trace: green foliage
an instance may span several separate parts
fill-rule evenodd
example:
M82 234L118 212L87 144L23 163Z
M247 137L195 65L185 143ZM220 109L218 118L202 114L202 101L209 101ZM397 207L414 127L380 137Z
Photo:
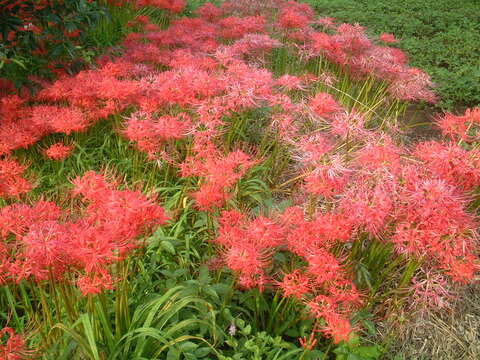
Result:
M251 328L248 324L246 327L242 321L242 323L236 322L239 324L239 333L244 337L239 341L231 339L226 343L234 348L234 354L231 356L220 356L218 360L277 360L298 359L303 351L303 349L297 347L291 343L282 340L281 336L273 337L264 332L261 332L249 337Z
M336 347L333 352L337 355L335 360L374 360L379 359L382 354L382 350L380 346L377 345L373 346L362 346L360 343L359 338L355 337L347 343L344 343Z
M7 0L13 7L2 4L3 9L0 13L0 33L4 37L0 49L0 76L12 80L18 86L25 84L29 75L50 77L55 69L62 67L68 72L74 72L81 68L83 62L92 58L91 50L87 45L88 29L95 27L100 21L108 16L108 11L96 1L92 2L85 0L51 1L39 6L36 1L22 1L20 6L19 1Z
M478 59L480 52L480 2L473 0L468 0L456 3L448 0L414 0L408 1L388 0L306 0L323 16L332 16L342 22L359 23L368 28L369 32L375 35L385 32L394 34L400 41L398 46L408 54L412 65L421 68L431 75L433 80L437 85L437 91L441 98L440 106L449 109L459 105L474 106L480 104L480 63Z

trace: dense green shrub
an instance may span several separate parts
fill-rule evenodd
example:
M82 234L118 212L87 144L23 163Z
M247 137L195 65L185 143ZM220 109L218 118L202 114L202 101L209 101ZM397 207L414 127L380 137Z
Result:
M400 40L399 47L406 51L410 58L411 65L421 68L429 73L437 85L437 91L442 98L439 105L445 108L461 105L473 106L480 103L480 3L475 0L467 0L460 2L454 2L447 0L412 0L408 1L392 0L307 0L321 15L334 17L343 22L357 22L367 27L371 33L379 34L384 32L393 34Z
M28 84L30 75L35 75L44 78L50 78L56 73L73 73L83 68L87 64L106 47L111 46L120 41L126 28L126 23L133 17L133 13L129 7L119 7L108 6L106 2L87 0L47 0L43 1L31 0L24 1L12 0L0 0L0 78L8 79L18 86Z

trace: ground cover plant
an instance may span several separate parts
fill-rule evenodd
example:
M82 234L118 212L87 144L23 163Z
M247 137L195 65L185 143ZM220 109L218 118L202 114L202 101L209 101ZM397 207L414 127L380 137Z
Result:
M365 0L356 1L348 0L331 1L327 0L307 0L321 15L334 17L340 21L352 23L358 23L369 28L369 33L379 35L383 33L394 34L397 41L396 45L407 53L411 64L429 73L436 84L436 91L442 98L438 105L445 109L463 108L467 106L478 106L480 102L480 66L478 60L480 52L480 4L476 1L472 0L455 3L447 0L433 1L416 0L405 2L401 1Z
M9 92L0 98L0 297L1 355L8 359L38 358L51 359L376 359L388 354L389 334L380 346L369 341L376 334L374 320L427 309L448 310L457 287L474 282L478 274L477 211L480 178L478 140L480 108L469 109L463 115L445 114L436 120L439 138L421 141L410 138L408 125L399 120L410 104L438 101L428 74L409 65L402 51L388 45L392 37L369 38L361 26L337 23L331 18L319 17L308 5L291 1L229 1L218 4L206 3L196 9L182 1L145 0L134 3L138 16L131 22L132 30L121 43L122 53L102 55L91 68L46 84L35 94ZM113 6L132 6L131 2L116 1Z

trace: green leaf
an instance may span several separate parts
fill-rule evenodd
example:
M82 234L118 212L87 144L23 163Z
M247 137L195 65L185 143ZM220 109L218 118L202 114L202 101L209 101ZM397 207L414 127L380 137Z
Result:
M346 359L347 360L367 360L353 353L349 353Z
M250 334L252 329L251 325L248 325L244 327L241 332L245 335L249 335Z
M164 240L160 242L160 246L165 250L170 253L170 254L175 255L176 252L174 247L172 243L170 241Z
M14 63L15 63L21 67L26 70L26 67L23 62L14 58L11 58L13 59L9 59Z
M201 358L206 356L211 353L211 349L208 347L201 347L197 349L196 349L194 353L198 358Z
M198 348L198 344L196 344L190 341L186 341L178 345L179 350L183 352L190 352Z
M172 346L167 353L166 360L179 360L180 358L181 353L176 348Z
M364 346L356 349L355 348L355 353L365 358L372 359L377 359L381 354L379 347L375 346L370 346L368 347Z
M373 335L372 336L376 334L376 329L375 325L371 320L365 319L363 322L363 323L367 330L369 335Z

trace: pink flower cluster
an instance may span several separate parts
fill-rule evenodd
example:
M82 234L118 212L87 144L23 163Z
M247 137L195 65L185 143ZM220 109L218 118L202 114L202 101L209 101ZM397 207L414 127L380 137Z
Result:
M303 211L300 207L292 207L272 218L260 216L251 220L245 215L235 210L223 212L220 221L219 237L214 241L223 248L223 258L226 265L239 275L239 284L245 288L258 287L262 290L266 287L278 287L285 296L295 297L307 305L313 316L326 320L326 325L322 330L325 335L333 337L334 341L348 340L352 330L349 320L350 313L360 304L360 295L343 266L331 251L336 244L349 241L353 232L353 223L340 213L330 213L318 214L313 220L306 220ZM305 265L283 274L277 267L273 256L278 252L288 251L303 259Z
M16 334L12 328L8 327L4 327L4 328L0 330L0 339L3 339L6 335L8 338L5 344L0 344L0 359L5 360L20 360L25 359L27 355L31 355L31 351L27 351L26 348L25 339L20 334Z
M192 194L197 206L200 210L209 211L215 208L222 208L231 195L232 188L240 179L255 163L247 154L239 150L224 155L218 151L211 142L203 143L201 142L194 145L194 155L187 157L183 163L179 164L181 170L180 173L182 177L196 176L201 179L200 189Z
M80 211L71 214L63 210L55 202L39 201L31 206L19 203L0 208L0 284L19 282L24 279L35 281L75 281L84 295L97 293L113 287L115 280L110 271L111 265L122 260L135 249L142 245L138 238L166 222L167 218L163 209L138 191L116 189L117 183L107 182L105 176L94 172L88 172L74 180L73 196L80 196L87 206Z
M351 75L359 79L371 77L387 82L389 86L388 90L393 97L405 101L425 101L433 103L437 101L436 95L432 90L433 84L429 76L419 69L407 66L407 57L399 48L377 45L368 38L363 27L359 25L341 24L330 24L328 27L330 32L334 29L334 33L313 31L309 26L301 28L302 33L301 40L309 57L321 56L347 69ZM379 39L386 43L392 43L396 40L387 34L383 34Z
M460 140L468 143L480 141L480 108L467 109L464 115L459 115L459 116L449 113L447 113L437 119L437 125L441 130L443 135L457 141Z
M361 27L344 24L336 26L336 34L332 35L314 31L310 24L314 24L314 12L306 5L291 1L251 2L245 0L238 3L224 2L220 8L208 3L198 9L198 18L181 18L173 20L168 29L162 30L143 16L138 22L144 26L145 32L129 34L123 45L127 49L123 57L112 61L104 58L99 69L82 71L74 77L64 77L47 86L33 100L41 101L42 105L31 105L28 98L12 95L1 97L0 116L2 123L0 130L0 154L8 154L14 149L28 147L47 134L84 131L100 119L119 112L133 105L150 114L175 105L196 110L200 118L193 121L219 121L222 116L258 105L260 100L279 103L278 95L272 96L272 81L270 72L244 60L260 59L274 48L283 45L272 37L282 32L300 29L305 32L304 47L314 54L324 56L337 63L349 67L353 76L371 75L390 82L391 93L400 99L433 101L428 76L419 70L407 66L405 56L398 49L374 45L366 36ZM175 12L183 9L184 1L145 1L145 5L167 8ZM258 13L260 7L266 15L279 10L278 22ZM158 71L158 66L165 67L167 71Z
M326 203L348 219L358 235L365 232L377 238L392 242L397 252L429 260L428 264L443 270L458 282L471 282L480 268L478 258L477 219L468 209L472 192L480 186L480 151L475 147L468 149L453 141L424 141L407 147L398 145L383 131L369 130L357 125L347 115L348 111L342 109L327 95L318 94L309 103L310 110L329 131L314 135L298 133L292 140L295 157L305 170L304 190ZM465 128L475 126L477 109L472 109L462 116L447 115L438 121L441 127L451 129L452 122L465 124L463 130L453 132L454 139L465 139ZM337 151L349 140L354 142L354 148L347 152ZM340 120L346 122L339 133L336 122ZM322 99L320 109L317 99ZM452 137L452 130L447 134Z
M65 144L61 142L51 145L45 152L46 156L53 160L59 160L57 161L63 160L70 156L71 153L73 149L73 145L65 145Z
M24 174L26 167L20 164L13 158L7 158L1 159L0 157L0 198L5 198L18 197L23 194L29 192L33 186L28 180L24 178Z

